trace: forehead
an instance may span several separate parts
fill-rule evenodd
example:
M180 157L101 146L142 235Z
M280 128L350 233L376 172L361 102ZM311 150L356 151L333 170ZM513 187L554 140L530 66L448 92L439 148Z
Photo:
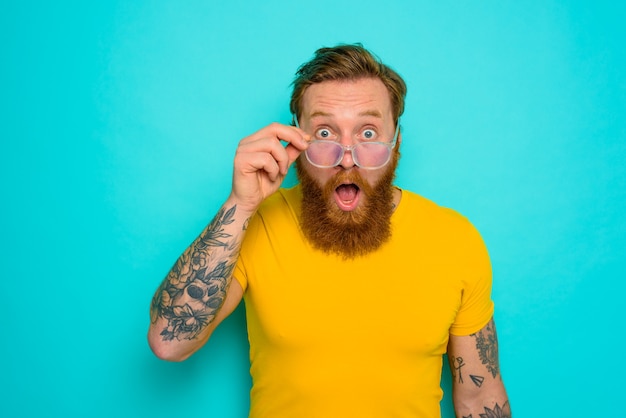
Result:
M326 81L309 86L304 93L302 103L302 114L306 119L317 115L330 116L351 116L362 115L379 116L384 119L391 118L392 112L390 94L382 81L377 78L363 78L363 79L343 81Z

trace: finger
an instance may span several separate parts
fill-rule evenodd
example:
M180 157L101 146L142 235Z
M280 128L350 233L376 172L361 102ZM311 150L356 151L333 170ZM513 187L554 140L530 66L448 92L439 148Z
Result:
M260 139L267 138L273 138L293 145L295 148L303 150L308 147L308 141L310 140L310 136L300 129L293 126L289 126L277 123L272 123L241 141L241 144L245 144L250 142L254 142Z
M247 142L239 147L238 153L242 155L265 154L273 159L279 168L279 171L286 174L290 164L289 158L290 158L284 146L275 138L264 138L251 142Z
M280 157L279 164L281 168L281 174L286 175L291 165L296 161L300 154L308 148L311 136L298 127L276 124L274 125L270 125L270 129L272 129L274 134L282 141L286 143L284 147L285 154L280 153ZM287 158L282 160L283 154Z
M291 144L288 144L285 148L285 150L288 156L288 164L287 169L295 162L300 155L304 151L300 149L298 149Z
M276 181L281 171L279 164L275 158L269 152L245 152L238 155L238 159L237 164L243 174L257 174L262 171L266 174L271 181Z
M271 154L279 166L281 174L286 175L290 167L298 157L308 146L311 137L298 128L292 127L286 127L295 129L296 137L293 136L293 132L289 129L285 131L279 127L278 131L274 131L273 134L280 135L284 137L279 139L287 144L280 143L278 138L268 138L254 139L251 137L242 142L241 149L250 152L267 152ZM291 141L286 141L287 136L290 136Z
M294 126L281 126L280 132L277 132L278 138L285 142L286 142L294 148L298 149L301 152L307 149L311 140L311 136L301 129ZM281 129L286 128L288 129Z

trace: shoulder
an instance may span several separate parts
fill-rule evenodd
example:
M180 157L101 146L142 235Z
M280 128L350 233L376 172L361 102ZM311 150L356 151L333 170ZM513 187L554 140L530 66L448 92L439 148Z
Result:
M448 207L442 206L430 199L411 191L402 188L402 195L401 201L397 211L399 216L403 220L410 220L422 222L430 226L444 231L451 230L457 233L461 230L475 231L475 228L468 218L456 210Z
M263 215L270 214L276 211L281 211L289 209L293 211L299 208L302 197L300 186L295 186L291 188L282 188L277 191L265 199L262 203L257 212Z
M286 189L280 189L264 200L253 217L249 221L249 232L261 229L267 229L270 225L284 227L297 222L301 199L301 194L298 187Z
M399 240L408 240L413 243L418 242L427 242L429 247L432 251L444 253L453 256L458 260L475 260L488 258L485 243L480 233L468 218L456 210L440 205L429 199L410 191L402 190L402 199L392 219L393 232Z

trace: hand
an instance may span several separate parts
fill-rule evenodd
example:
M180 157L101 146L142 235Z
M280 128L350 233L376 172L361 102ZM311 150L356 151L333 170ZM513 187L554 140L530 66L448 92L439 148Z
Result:
M276 191L280 186L287 173L290 166L307 147L310 136L300 129L296 127L273 123L240 141L235 157L231 198L235 199L240 209L254 212L264 199ZM287 142L286 147L279 141Z

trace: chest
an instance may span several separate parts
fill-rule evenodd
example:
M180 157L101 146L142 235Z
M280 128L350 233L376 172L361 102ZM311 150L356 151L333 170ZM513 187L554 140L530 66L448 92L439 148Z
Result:
M449 330L460 305L462 291L459 273L452 262L444 257L426 254L418 257L404 247L388 248L370 257L348 261L292 245L284 249L274 246L268 249L269 253L259 256L260 261L250 275L246 299L251 340L256 339L265 346L294 349L326 348L329 344L336 348L350 350L368 347L412 354L439 355L445 352Z

